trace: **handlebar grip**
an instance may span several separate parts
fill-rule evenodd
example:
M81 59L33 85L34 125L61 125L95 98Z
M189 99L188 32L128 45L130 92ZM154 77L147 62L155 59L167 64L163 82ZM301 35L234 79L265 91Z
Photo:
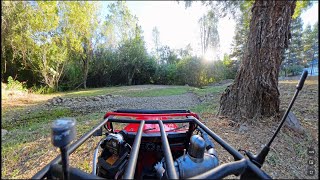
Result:
M298 84L297 84L296 88L297 90L301 90L303 87L305 81L308 75L308 71L306 70L304 70L303 74L302 74Z
M246 159L240 159L242 160L226 163L227 164L223 164L211 170L199 175L188 178L189 179L221 179L229 175L234 174L242 174L246 169L248 165Z

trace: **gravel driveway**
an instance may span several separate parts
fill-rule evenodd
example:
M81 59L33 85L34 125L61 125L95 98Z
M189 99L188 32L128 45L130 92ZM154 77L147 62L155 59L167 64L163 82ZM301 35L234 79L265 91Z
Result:
M92 112L103 111L103 112L112 110L123 109L188 109L200 103L199 97L192 93L187 93L180 95L163 96L155 97L131 97L112 95L103 95L91 97L64 98L58 97L51 100L47 103L47 106L54 106L70 108L72 111L85 113Z

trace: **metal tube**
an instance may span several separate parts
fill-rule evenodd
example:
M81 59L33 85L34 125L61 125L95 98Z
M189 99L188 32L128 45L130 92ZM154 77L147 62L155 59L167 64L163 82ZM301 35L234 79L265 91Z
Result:
M101 127L107 122L108 122L108 118L107 118L102 121L95 127L90 131L82 136L79 140L73 143L68 150L68 154L71 154L81 145L97 130ZM34 179L40 179L44 177L48 172L52 164L56 164L60 162L61 160L61 155L59 155L54 159L37 173L31 178Z
M133 179L134 177L135 169L137 161L139 151L140 147L142 134L145 121L141 121L137 134L136 134L134 142L131 150L129 159L128 164L125 171L123 178L124 179Z
M178 110L180 109L176 110L154 110L138 109L119 109L113 112L124 113L128 113L145 114L164 114L181 113L190 113L190 110Z
M237 151L231 146L217 135L204 125L198 120L199 119L194 118L194 122L197 124L207 133L217 142L232 155L235 159L236 160L244 159L244 157L242 154ZM247 161L247 164L249 168L261 178L264 179L271 179L271 177L269 176L259 168L250 161Z
M296 90L296 91L293 98L292 99L287 110L286 110L285 114L282 119L280 124L270 140L267 144L267 147L270 147L271 144L278 133L279 132L287 117L289 112L290 112L291 109L297 96L298 96L299 90Z
M109 118L108 122L126 123L139 123L142 121L140 120L125 119L121 119ZM161 121L165 124L170 123L184 123L193 122L193 119L189 118L185 118L187 119L175 119L165 120ZM158 122L158 120L146 120L145 123L148 124L157 124Z
M222 139L216 134L213 132L207 127L198 120L199 119L194 118L194 122L197 124L208 134L217 142L232 155L235 159L235 160L239 160L244 158L245 157L230 145Z
M60 148L62 161L63 178L64 180L68 180L70 179L69 176L69 167L68 152L67 153L68 148L67 145L66 147L62 147Z
M247 166L247 161L249 160L243 159L238 161L226 163L219 166L206 172L199 175L194 176L187 179L221 179L231 174L242 174L245 170Z
M168 179L178 179L178 177L175 170L174 163L170 148L166 133L164 129L164 127L162 121L158 121L161 133L162 147L165 158L167 174L168 175Z
M103 121L90 131L82 136L79 140L73 143L68 150L68 154L71 154L81 145L97 130L108 122L109 120L110 119L110 122L114 122L131 123L139 123L142 121L138 120L120 119L108 118L107 118L103 120ZM48 172L50 168L51 164L55 164L60 162L61 160L61 155L59 155L48 164L44 167L37 173L31 178L34 179L39 179L44 177ZM164 123L180 123L191 122L194 120L189 118L188 118L186 119L178 119L166 120L162 122ZM154 124L158 123L158 120L149 120L148 119L147 124Z
M272 179L272 178L259 168L249 160L247 162L249 170L250 169L255 173L256 173L257 176L262 179Z
M97 159L99 150L99 146L100 146L104 139L100 140L100 141L97 146L94 152L93 161L92 170L92 174L95 175L96 175L97 165Z
M202 130L204 129L199 128L198 129L201 133L202 136L206 143L206 149L208 150L215 147L214 146L214 145L212 141L210 141L209 137L208 139L208 134L204 131Z

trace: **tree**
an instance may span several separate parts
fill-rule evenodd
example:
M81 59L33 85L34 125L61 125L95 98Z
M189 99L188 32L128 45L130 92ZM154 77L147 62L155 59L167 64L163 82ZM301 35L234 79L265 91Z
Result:
M62 30L65 34L65 39L67 39L67 45L69 48L69 55L72 59L76 59L82 61L82 83L84 88L87 88L86 83L88 75L89 68L89 64L92 60L93 56L93 46L95 31L97 24L96 10L97 8L95 4L91 2L65 2L63 8L64 12L63 16L65 26Z
M57 89L60 78L63 72L66 61L67 51L65 44L66 44L62 32L59 31L59 17L58 12L59 4L56 2L38 2L32 7L34 8L33 15L33 21L31 21L32 29L32 38L36 44L34 50L35 55L33 59L34 66L39 67L39 70L44 79L44 83L50 87L50 88Z
M217 31L218 18L214 11L209 11L209 12L201 17L198 22L199 22L200 26L200 33L201 45L202 55L203 55L207 52L208 48L212 48L214 52L216 51L219 46L220 41L219 38L218 29Z
M176 52L175 54L174 50L170 49L170 47L166 45L165 45L160 48L159 49L159 63L160 65L171 64L176 64L178 62L178 58Z
M131 39L126 40L119 48L119 59L120 66L124 69L122 69L127 79L127 85L132 85L132 79L133 81L135 75L141 71L143 67L143 65L147 58L147 52L145 47L145 43L143 39L141 26L136 25L135 32L135 37Z
M313 44L313 49L314 51L313 58L317 58L318 60L319 56L318 58L319 52L318 53L319 49L319 35L318 26L318 22L316 22L313 27L313 33L312 33L314 37L315 40Z
M236 60L232 63L234 65L233 68L238 68L238 66L239 62L243 59L244 51L247 43L249 31L249 27L250 21L252 15L251 11L250 11L254 1L242 1L239 6L240 11L239 15L235 17L236 19L235 36L233 37L233 41L231 45L232 47L232 51L230 55L231 59L232 58ZM234 78L234 75L230 76Z
M307 25L306 29L303 32L302 38L303 44L303 60L306 64L311 62L312 61L316 58L318 58L318 42L319 38L318 33L318 22L314 24L313 28L312 29L311 25Z
M234 35L233 41L231 45L232 47L232 51L231 56L232 58L236 58L237 60L241 60L243 57L244 52L247 39L248 35L248 32L249 28L247 28L243 25L244 23L244 18L240 18L237 22L235 28L235 37Z
M279 68L282 61L285 48L287 49L290 31L290 21L295 9L296 1L264 1L256 0L251 10L252 14L250 20L250 27L247 44L245 48L243 60L242 58L240 68L237 74L234 83L226 89L224 94L221 95L219 114L236 118L240 117L251 118L262 116L271 116L279 111L279 101L278 80ZM221 16L225 16L230 11L232 15L236 15L236 8L240 7L242 2L238 1L224 1L218 2L206 1L202 4L210 5L214 9L218 9L217 3L223 11ZM298 16L309 3L299 3ZM185 6L189 6L192 2L187 2Z
M193 86L200 86L204 85L201 82L201 72L203 68L200 58L194 57L188 56L190 57L186 57L180 61L179 62L177 65L177 78L178 84L185 85L183 84L187 84Z
M107 15L105 24L105 28L103 32L103 33L107 40L106 41L108 45L114 49L117 48L118 44L122 43L135 36L135 28L138 20L136 16L132 15L125 1L118 1L107 6L110 13Z
M40 81L53 89L57 89L60 78L63 72L67 53L65 44L62 33L59 29L59 14L58 16L59 3L55 2L6 2L7 7L3 13L4 23L4 33L8 39L2 39L3 45L2 57L4 58L4 67L6 71L6 62L12 57L14 67L20 63L23 65L18 67L14 73L18 74L22 74L23 70L31 70L33 75L41 77ZM12 17L7 17L8 14ZM27 80L31 79L30 76Z
M290 70L292 74L293 76L294 74L299 72L292 71L295 69L299 70L299 68L293 68L293 67L297 66L302 66L303 64L303 59L302 54L303 50L302 37L303 26L301 17L297 17L297 18L292 20L291 27L291 39L289 43L288 50L287 48L284 55L285 57L281 65L281 67L284 71L286 76L288 72L288 70Z
M178 56L179 54L180 58L184 58L192 56L192 52L193 50L190 44L188 44L185 48L181 48L177 50L178 52Z
M31 71L29 70L33 68L29 63L31 60L31 54L34 44L34 42L31 37L31 28L30 24L32 9L28 3L29 2L15 1L1 1L2 8L1 17L1 68L2 81L6 80L9 75L15 77L19 74L27 74L24 72L29 72L27 76L17 76L20 81L30 80L28 81L32 83L38 80L32 80L31 76L32 77L36 77L40 73Z
M154 27L152 31L152 36L153 40L152 38L154 44L156 55L157 60L159 60L159 55L160 57L159 53L160 47L161 42L160 44L160 33L157 27ZM158 64L160 63L159 61Z
M223 61L222 61L224 66L226 67L225 74L225 79L234 79L236 75L237 71L239 67L239 61L235 60L231 60L230 56L226 54L224 54Z
M279 110L280 99L279 101L278 80L279 68L283 59L284 50L288 45L290 30L290 26L291 16L293 15L296 1L257 1L254 2L252 9L252 16L250 22L250 28L248 42L242 62L233 84L227 88L221 96L219 114L222 115L226 115L235 118L253 118L263 116L271 116L280 111Z

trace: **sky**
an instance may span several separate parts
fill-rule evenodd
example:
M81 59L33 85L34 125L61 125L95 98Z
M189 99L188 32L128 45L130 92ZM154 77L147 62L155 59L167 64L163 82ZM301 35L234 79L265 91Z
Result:
M185 8L184 2L168 1L127 1L127 4L132 14L137 16L144 32L144 38L149 52L151 52L151 48L153 48L152 35L152 29L156 26L160 33L160 41L162 45L167 45L171 48L176 49L185 48L190 43L194 51L194 54L200 55L201 50L200 41L200 29L197 21L207 12L207 7L203 6L200 2L194 2L190 8ZM235 21L227 17L219 20L218 29L220 40L220 59L224 53L231 53L231 44L233 39L235 28ZM305 28L308 23L312 25L318 21L318 2L314 2L313 6L303 13L301 16L303 20ZM102 17L107 13L107 5L113 2L102 2Z

